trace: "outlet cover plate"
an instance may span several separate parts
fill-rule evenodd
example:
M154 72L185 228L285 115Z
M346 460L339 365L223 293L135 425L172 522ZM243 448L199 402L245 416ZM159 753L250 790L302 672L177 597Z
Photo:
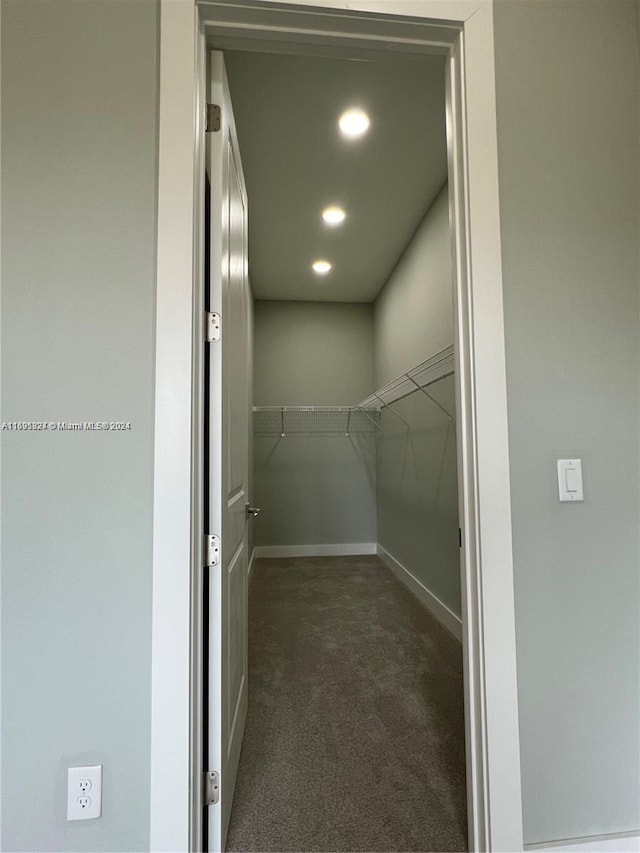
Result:
M67 821L93 819L101 817L102 795L102 765L89 766L68 768L67 787Z

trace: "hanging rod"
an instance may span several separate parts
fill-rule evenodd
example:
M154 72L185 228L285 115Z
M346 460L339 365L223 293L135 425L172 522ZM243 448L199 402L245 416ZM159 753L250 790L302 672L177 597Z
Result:
M358 408L379 410L403 399L419 390L423 390L438 381L454 373L454 349L451 345L390 382L359 403Z

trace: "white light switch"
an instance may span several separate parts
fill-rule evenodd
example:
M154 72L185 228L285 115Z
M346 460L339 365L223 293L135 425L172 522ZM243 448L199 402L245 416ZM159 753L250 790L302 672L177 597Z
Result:
M573 501L584 501L581 459L559 459L557 462L557 467L559 498L560 502Z

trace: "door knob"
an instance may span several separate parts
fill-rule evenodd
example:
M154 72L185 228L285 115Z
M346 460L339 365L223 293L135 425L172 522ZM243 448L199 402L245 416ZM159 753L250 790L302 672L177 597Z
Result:
M256 518L261 512L261 508L252 507L248 504L246 504L246 514L248 518Z

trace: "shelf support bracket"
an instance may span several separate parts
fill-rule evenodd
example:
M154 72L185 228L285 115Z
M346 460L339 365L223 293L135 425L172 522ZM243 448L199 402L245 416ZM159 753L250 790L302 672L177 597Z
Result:
M373 425L377 429L383 432L383 430L379 423L378 423L362 408L359 406L355 408L357 408L358 412L366 417Z
M420 385L410 374L406 374L408 379L414 384L416 388L424 394L449 420L453 424L453 418L451 414L436 400L427 392L425 388Z
M408 432L410 430L410 426L407 421L394 410L390 403L385 403L378 395L374 393L374 395L378 400L382 406L388 408L405 426Z

